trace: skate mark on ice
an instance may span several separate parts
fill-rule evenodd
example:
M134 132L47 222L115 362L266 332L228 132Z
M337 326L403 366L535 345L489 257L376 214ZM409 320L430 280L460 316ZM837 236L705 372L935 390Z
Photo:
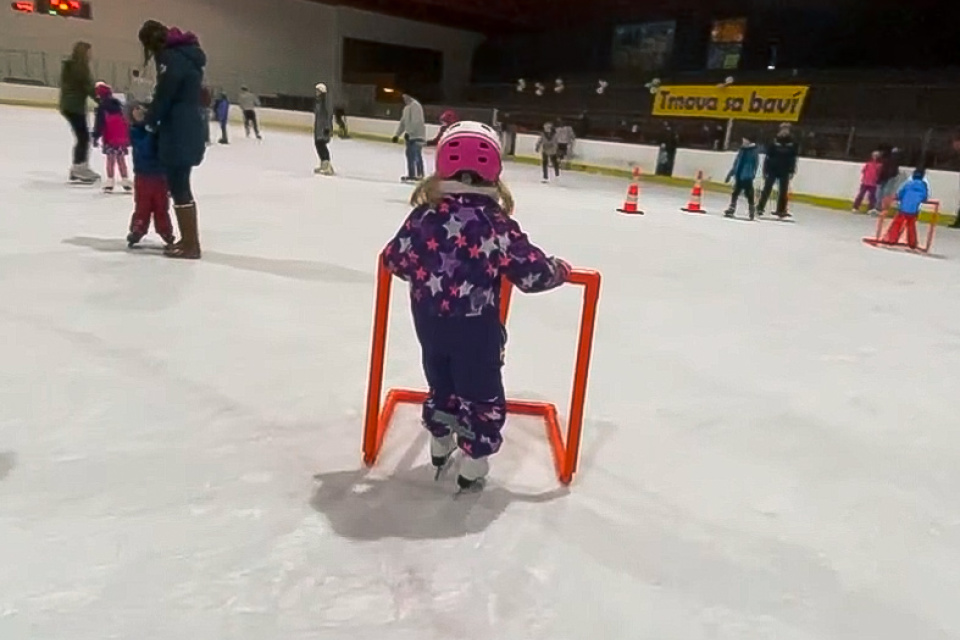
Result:
M99 252L110 253L125 253L129 252L125 238L102 238L79 236L74 237L64 239L61 243L76 246L89 248Z
M0 482L7 477L16 465L17 459L17 453L10 451L0 451Z
M374 275L368 272L330 263L315 261L258 257L208 251L203 254L203 262L232 268L299 280L349 284L362 284L369 285L374 282ZM163 246L153 245L141 245L136 249L129 249L124 238L103 238L77 236L62 240L63 244L89 248L99 252L110 253L141 253L149 255L163 250Z
M299 280L349 284L359 284L370 285L374 283L373 273L330 263L315 261L259 257L206 251L203 256L204 262L232 268Z
M316 487L309 504L324 516L335 533L350 540L365 541L399 538L414 540L433 540L457 538L484 532L514 503L547 503L568 495L569 489L561 487L539 494L522 494L511 491L491 481L481 493L471 495L469 499L453 500L454 484L433 481L433 466L426 464L410 469L399 469L387 477L376 477L367 469L321 473L314 476Z

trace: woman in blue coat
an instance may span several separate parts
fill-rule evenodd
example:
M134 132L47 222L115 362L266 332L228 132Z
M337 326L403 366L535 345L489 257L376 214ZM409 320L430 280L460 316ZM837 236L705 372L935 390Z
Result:
M157 133L158 157L165 170L182 240L166 249L167 257L197 259L201 257L197 219L197 209L191 186L191 170L202 163L206 147L203 118L201 112L201 93L206 57L195 34L169 27L151 19L142 26L139 36L147 61L154 59L157 71L157 83L146 121L148 127Z

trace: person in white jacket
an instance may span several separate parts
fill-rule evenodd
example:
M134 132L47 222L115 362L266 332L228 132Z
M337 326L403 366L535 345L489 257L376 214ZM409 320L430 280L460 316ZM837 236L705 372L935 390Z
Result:
M131 72L131 80L126 95L126 100L127 104L137 104L148 105L152 100L155 84L147 78L142 76L140 69L133 69Z
M569 161L573 153L573 148L575 140L575 133L573 127L562 121L558 121L556 133L558 148L558 159L565 167L569 168Z
M399 125L393 139L394 144L398 141L401 135L405 136L406 146L407 174L402 180L409 181L415 181L424 178L424 164L422 154L422 148L426 141L426 128L423 107L417 100L404 92L402 97L405 104Z
M252 127L257 139L262 140L257 119L256 108L260 106L260 101L257 95L250 92L245 85L241 89L238 100L238 104L242 110L246 135L249 139L251 128Z

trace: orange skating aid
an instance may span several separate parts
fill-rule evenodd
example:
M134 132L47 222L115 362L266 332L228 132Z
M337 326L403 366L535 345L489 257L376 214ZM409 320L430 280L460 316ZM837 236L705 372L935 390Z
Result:
M924 244L918 244L915 226L911 231L913 237L907 242L903 242L903 223L897 220L896 213L885 207L878 218L875 236L862 238L863 242L871 246L894 249L904 249L923 254L929 254L932 247L936 229L939 220L941 203L937 200L929 200L923 203L925 210L930 212L931 216ZM885 225L887 217L893 215L894 219L889 226Z
M623 206L616 211L624 214L643 215L644 211L640 210L638 206L640 190L639 186L641 171L640 167L634 167L632 180L627 193Z
M681 209L682 211L696 213L706 213L706 210L702 206L703 189L702 185L703 173L702 171L698 171L697 177L694 185L691 191L690 199L687 205Z
M601 282L601 274L592 270L573 269L568 283L582 286L584 290L573 380L573 389L570 407L567 412L566 435L562 431L559 411L553 403L508 399L506 404L508 413L543 418L558 478L563 485L570 485L578 466L588 377ZM380 262L378 269L372 349L369 373L362 448L364 463L369 466L375 465L393 415L399 404L422 404L427 398L428 392L408 389L390 389L384 397L382 393L392 278L391 274ZM507 279L503 277L500 301L500 320L505 326L509 314L512 286Z

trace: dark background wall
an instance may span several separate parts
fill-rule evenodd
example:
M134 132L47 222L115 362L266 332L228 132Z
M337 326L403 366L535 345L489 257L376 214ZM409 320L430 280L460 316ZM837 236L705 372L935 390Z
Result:
M673 54L664 73L699 70L705 68L712 20L741 17L749 19L740 69L766 69L772 43L777 45L779 68L823 69L892 67L926 69L960 65L960 1L917 0L910 2L883 0L729 0L711 3L709 7L645 11L642 6L622 17L564 31L493 36L477 51L472 75L477 82L510 82L519 77L546 79L556 74L610 74L614 25L659 20L677 20ZM631 72L619 76L649 77L651 73Z

